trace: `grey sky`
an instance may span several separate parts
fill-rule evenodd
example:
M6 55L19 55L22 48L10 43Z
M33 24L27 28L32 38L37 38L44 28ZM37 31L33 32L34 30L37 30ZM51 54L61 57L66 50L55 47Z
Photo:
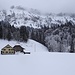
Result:
M7 9L11 6L13 5L18 6L16 5L21 5L25 7L30 8L38 9L44 12L50 12L57 13L62 12L66 12L71 13L69 12L74 13L75 13L75 7L74 9L75 5L75 0L0 0L0 9Z

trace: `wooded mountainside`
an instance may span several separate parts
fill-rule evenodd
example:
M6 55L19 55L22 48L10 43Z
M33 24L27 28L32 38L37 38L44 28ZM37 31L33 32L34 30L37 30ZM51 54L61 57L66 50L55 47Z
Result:
M60 26L58 25L53 26L49 27L50 26L44 26L40 28L42 29L36 29L28 27L22 26L18 28L19 27L14 27L14 25L11 26L9 22L7 22L1 21L0 24L0 39L6 39L10 41L10 40L14 40L19 41L27 42L27 41L29 38L34 40L43 44L48 48L49 52L75 52L75 25L70 22L64 23L66 24L61 24Z

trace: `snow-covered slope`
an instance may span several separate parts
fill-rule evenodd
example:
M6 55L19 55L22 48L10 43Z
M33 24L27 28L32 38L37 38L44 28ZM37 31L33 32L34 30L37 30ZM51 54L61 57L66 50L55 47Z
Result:
M46 53L48 52L44 53L39 53L35 52L37 53L33 53L29 55L20 55L16 56L18 55L11 56L13 55L4 56L0 56L0 75L75 75L75 54L69 54L55 53Z
M25 51L28 51L32 53L33 52L48 52L47 48L41 44L33 40L29 39L27 43L14 41L1 40L0 41L1 45L0 43L0 50L8 44L13 47L16 45L21 45L24 49L25 47Z
M0 21L5 20L3 21L7 21L12 25L19 27L22 25L23 25L35 28L42 28L40 27L45 25L51 27L49 26L54 25L59 24L59 25L66 22L67 21L73 21L71 22L75 23L75 16L72 15L74 14L57 14L59 15L55 14L47 14L45 15L40 12L39 11L34 9L30 9L24 8L20 6L12 6L11 9L7 10L1 10L0 13Z

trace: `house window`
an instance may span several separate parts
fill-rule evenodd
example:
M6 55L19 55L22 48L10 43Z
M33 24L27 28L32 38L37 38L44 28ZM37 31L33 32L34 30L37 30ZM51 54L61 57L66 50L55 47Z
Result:
M8 53L8 51L5 52Z
M6 48L10 48L8 45Z
M11 52L14 53L14 51Z
M10 49L9 50L10 52Z
M13 52L12 53L13 55Z

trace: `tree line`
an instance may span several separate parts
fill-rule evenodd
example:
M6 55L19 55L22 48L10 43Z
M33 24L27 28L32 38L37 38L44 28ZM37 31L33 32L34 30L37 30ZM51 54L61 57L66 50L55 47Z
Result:
M43 27L40 29L35 28L37 29L35 29L31 27L22 26L20 27L15 27L13 24L12 27L10 23L6 21L7 22L3 21L0 21L0 39L5 39L3 40L7 39L8 41L13 40L26 42L29 40L27 39L32 39L45 45L44 40L44 33L46 29L45 28L47 27Z
M7 22L1 21L0 24L0 39L5 39L3 40L7 39L8 41L13 40L22 41L27 42L29 35L29 34L25 26L21 26L20 28L14 27L14 25L11 26L9 22Z
M50 26L52 27L47 26L43 25L45 26L41 26L41 29L35 29L31 27L22 26L20 27L16 27L13 25L11 26L9 22L0 21L0 39L5 39L3 40L7 39L8 41L13 40L26 42L29 40L27 39L32 39L40 43L41 43L47 47L49 52L71 52L71 53L75 52L75 25L71 22L66 22L65 24Z
M75 25L71 22L66 22L65 24L61 24L59 27L59 25L55 26L52 27L47 30L46 29L45 36L45 44L47 47L50 53L51 52L69 52L74 53L75 51Z

